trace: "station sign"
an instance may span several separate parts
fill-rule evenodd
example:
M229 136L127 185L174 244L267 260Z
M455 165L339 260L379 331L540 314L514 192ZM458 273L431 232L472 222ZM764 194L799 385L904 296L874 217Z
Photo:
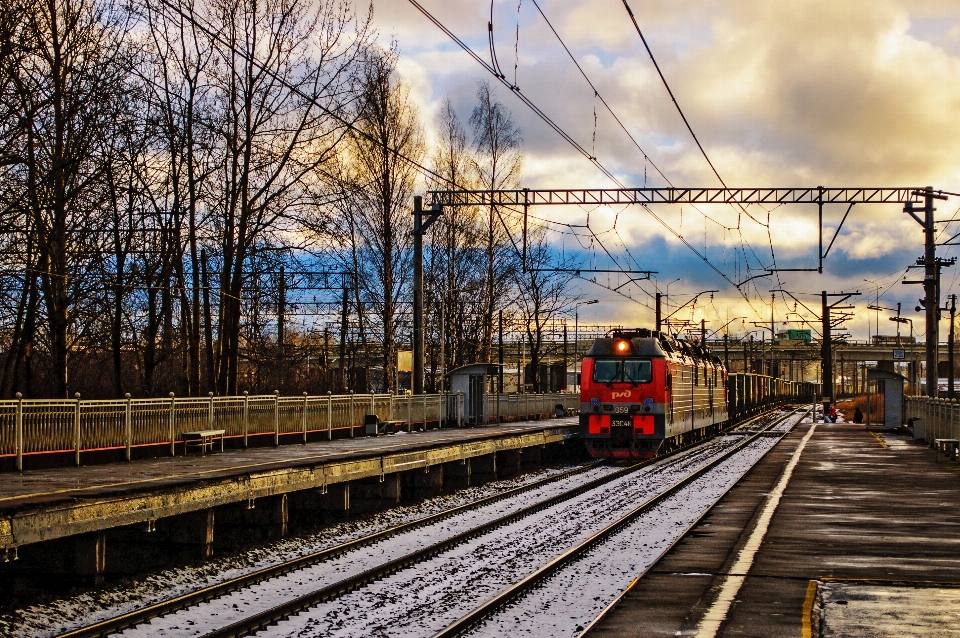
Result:
M893 352L893 359L896 360L901 360L905 359L905 350L901 349L894 349Z

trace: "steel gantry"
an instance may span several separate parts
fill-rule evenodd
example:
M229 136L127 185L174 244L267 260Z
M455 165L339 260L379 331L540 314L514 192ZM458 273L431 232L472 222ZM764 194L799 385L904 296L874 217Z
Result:
M824 260L855 204L902 204L906 212L923 226L925 237L924 259L927 271L924 278L927 340L926 359L927 395L937 396L937 347L939 308L939 286L936 282L934 201L959 194L926 187L818 187L712 188L607 188L478 190L436 190L427 192L427 203L435 214L446 208L473 206L520 208L523 212L526 230L528 207L550 205L621 205L634 204L646 206L657 204L813 204L818 206L819 220L818 264L816 268L766 269L770 273L777 271L793 271L822 272ZM824 252L823 206L827 204L846 204L848 208ZM414 323L422 329L422 313L415 312ZM422 381L423 370L414 365L415 388L418 375ZM418 201L415 214L419 223L422 208ZM924 214L923 218L916 214L917 209Z

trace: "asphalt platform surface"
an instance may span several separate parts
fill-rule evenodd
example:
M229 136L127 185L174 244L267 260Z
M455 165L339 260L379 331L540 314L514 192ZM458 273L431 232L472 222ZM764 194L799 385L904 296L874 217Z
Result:
M752 636L769 638L783 636L960 636L948 601L960 599L960 468L956 462L937 457L933 449L904 433L866 431L863 425L818 423L797 463L753 561L718 630L703 631L702 621L710 609L716 609L720 592L749 537L760 523L767 499L811 424L799 424L744 477L691 532L627 593L622 602L594 627L588 636Z

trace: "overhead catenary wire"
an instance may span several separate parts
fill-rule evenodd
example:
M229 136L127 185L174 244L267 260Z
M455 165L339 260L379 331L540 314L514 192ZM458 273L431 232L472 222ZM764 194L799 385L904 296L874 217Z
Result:
M487 71L496 78L551 128L615 184L620 188L627 187L595 157L574 139L533 102L516 86L511 84L497 72L495 68L484 60L470 47L416 0L408 0L412 5ZM640 204L648 213L669 232L676 237L716 273L739 292L754 313L761 316L746 294L738 289L733 281L713 264L709 259L675 231L666 221L645 204Z

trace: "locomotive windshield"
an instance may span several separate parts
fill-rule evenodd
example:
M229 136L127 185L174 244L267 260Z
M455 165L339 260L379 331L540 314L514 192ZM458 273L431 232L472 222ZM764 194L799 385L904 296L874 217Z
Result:
M649 383L652 378L652 364L650 360L605 359L597 359L594 364L593 381L599 383Z

